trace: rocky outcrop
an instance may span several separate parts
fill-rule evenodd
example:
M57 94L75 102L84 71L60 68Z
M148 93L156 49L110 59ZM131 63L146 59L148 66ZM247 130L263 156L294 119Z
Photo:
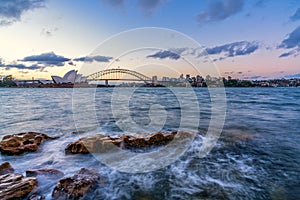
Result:
M54 177L63 177L64 175L64 173L60 171L55 169L46 168L42 168L40 169L30 169L26 170L26 176L29 177L45 176L49 177L47 176Z
M158 133L152 134L145 138L141 137L136 137L128 135L123 135L119 137L114 137L106 136L99 134L92 136L82 138L75 142L70 143L66 146L65 150L66 154L75 154L79 153L86 154L91 152L96 153L103 152L107 148L111 147L112 143L118 147L125 149L140 149L159 146L165 145L172 141L176 134L180 133L178 132L173 132L168 134ZM186 132L180 132L182 134Z
M11 166L9 162L5 162L1 164L0 167L0 175L8 174L9 173L13 173L14 171L13 167Z
M58 200L63 200L67 199L70 200L85 199L86 196L92 194L99 184L103 184L103 181L98 173L95 171L83 168L77 172L74 176L61 179L58 181L52 193L52 198Z
M5 200L23 198L29 194L34 188L37 184L37 179L32 177L23 177L23 175L19 174L13 174L9 173L11 174L7 174L0 176L0 198L1 200Z
M12 155L19 155L25 152L33 152L37 151L40 144L46 141L52 139L56 139L54 138L42 133L30 132L25 132L23 133L8 135L4 136L1 142L0 143L0 150L3 154Z

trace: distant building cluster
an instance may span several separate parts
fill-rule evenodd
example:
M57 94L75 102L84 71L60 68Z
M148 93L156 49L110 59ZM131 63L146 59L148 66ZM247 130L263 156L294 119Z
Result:
M166 84L167 86L171 84L173 86L185 86L186 84L190 84L190 86L195 87L218 87L224 85L224 87L300 87L300 79L296 78L290 79L282 79L260 80L246 80L234 79L230 76L226 77L228 78L222 77L212 77L208 74L205 78L199 75L191 77L189 74L184 75L182 74L177 78L164 77L160 80L158 80L157 76L153 76L152 79L152 83L157 84L162 84L162 85Z
M163 77L160 79L156 76L152 76L152 79L148 82L123 82L118 86L129 87L136 87L140 86L153 87L194 87L256 87L300 87L300 78L284 79L260 80L246 80L234 79L229 76L227 78L223 77L212 77L208 74L205 78L200 75L192 76L189 74L184 75L182 73L178 78L168 77ZM43 80L39 79L21 80L13 79L12 75L5 76L0 74L0 87L73 87L75 83L77 87L90 87L86 77L79 73L75 70L71 70L62 77L56 76L51 76L53 80Z

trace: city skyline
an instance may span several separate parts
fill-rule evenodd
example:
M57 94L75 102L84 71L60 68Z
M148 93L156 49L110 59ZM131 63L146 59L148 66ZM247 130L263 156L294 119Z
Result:
M149 27L157 27L175 30L190 37L200 44L205 49L209 56L209 60L219 69L220 75L225 77L229 76L242 79L263 79L300 77L299 63L300 41L300 2L295 0L282 1L256 0L258 1L232 0L193 1L188 2L177 0L128 1L122 0L109 1L105 0L93 0L88 2L64 0L64 1L45 0L6 1L0 0L0 35L1 39L0 58L0 74L10 74L18 78L28 78L32 77L50 79L51 75L61 76L71 69L81 70L84 61L103 67L112 62L119 66L131 67L140 66L146 61L162 61L167 64L177 67L184 74L194 74L190 71L185 71L185 65L180 59L185 56L202 54L193 48L177 49L152 50L123 59L114 54L114 48L120 48L123 44L113 47L111 51L103 54L90 56L97 46L108 38L121 32L136 28Z

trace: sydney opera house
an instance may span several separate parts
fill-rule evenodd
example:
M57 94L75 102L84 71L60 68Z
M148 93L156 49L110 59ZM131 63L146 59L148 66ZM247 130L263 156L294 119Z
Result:
M83 74L78 74L78 71L76 70L72 70L68 72L62 77L56 76L51 76L54 83L58 84L69 83L73 83L71 84L78 83L83 83L87 82L87 78L82 75Z

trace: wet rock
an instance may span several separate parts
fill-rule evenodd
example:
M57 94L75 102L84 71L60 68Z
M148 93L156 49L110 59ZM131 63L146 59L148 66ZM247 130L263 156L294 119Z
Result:
M239 146L244 144L249 141L253 139L255 137L252 134L244 132L240 132L242 131L231 129L233 130L227 130L222 133L220 140L223 141L226 146L231 147Z
M64 173L60 171L55 169L46 168L43 168L39 169L30 169L26 170L26 176L29 177L36 177L38 181L39 185L39 187L34 190L36 191L33 191L31 196L30 196L29 200L43 200L45 199L44 192L51 188L56 184L58 180L64 176Z
M144 138L140 137L136 137L125 134L119 137L115 137L105 136L101 134L93 135L95 136L84 137L75 142L70 143L66 146L65 150L66 154L75 154L79 153L86 154L90 152L97 153L103 152L106 148L110 148L112 144L124 149L140 149L159 146L165 145L172 141L176 134L180 132L171 132L173 133L166 134L160 133L156 133ZM181 132L179 133L183 134L186 132Z
M23 198L29 194L34 188L37 184L37 179L32 177L23 177L23 175L19 174L6 174L1 176L0 177L0 199L3 200L15 199L19 198Z
M40 169L30 169L26 170L26 176L29 177L45 176L58 177L63 177L64 175L64 173L60 171L55 169L46 168L42 168Z
M40 195L34 194L30 196L29 199L30 200L45 200L45 196L44 195Z
M13 173L14 171L14 170L10 163L9 162L5 162L1 164L0 167L0 175L8 174L9 173Z
M96 190L98 186L104 183L103 180L97 172L95 171L83 168L77 172L74 176L60 179L57 183L52 193L52 198L58 200L63 200L67 199L70 200L85 199L86 197L91 195Z
M46 141L52 139L56 139L54 138L42 133L30 132L25 132L23 133L8 135L4 136L1 142L0 143L0 149L1 153L9 155L19 155L25 152L33 152L37 151L40 144Z

